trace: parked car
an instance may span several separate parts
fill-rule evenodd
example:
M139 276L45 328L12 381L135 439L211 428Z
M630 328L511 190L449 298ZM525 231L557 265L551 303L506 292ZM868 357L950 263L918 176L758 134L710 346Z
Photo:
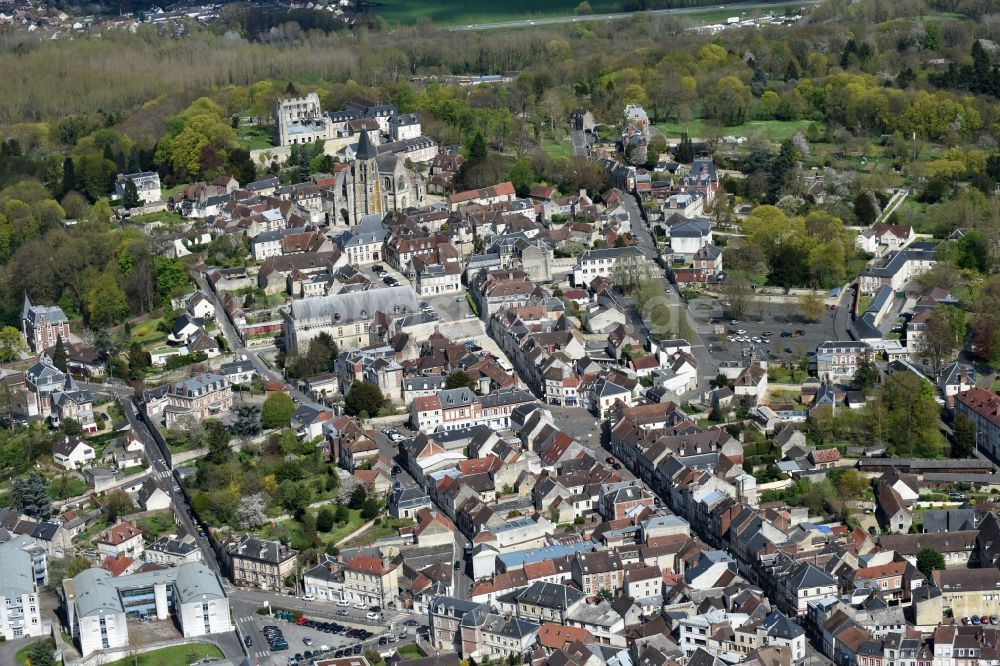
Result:
M316 597L314 595L310 594L306 594L301 598L305 601L315 601Z
M246 636L244 640L244 642L245 646L249 648L253 646L253 640L251 636Z
M376 612L372 611L369 611L366 615L366 619L373 621L377 621L379 618L380 614Z
M353 648L352 653L355 655L359 655L361 654L363 650L363 646L360 644L356 644Z
M347 607L351 604L348 603L350 602L345 599L341 599L336 602L337 607L338 606L343 607Z
M314 642L312 638L307 636L303 638L303 643L307 646L312 646Z

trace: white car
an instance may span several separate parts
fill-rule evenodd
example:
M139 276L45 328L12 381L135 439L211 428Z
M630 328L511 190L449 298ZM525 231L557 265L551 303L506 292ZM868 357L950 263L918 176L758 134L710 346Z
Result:
M742 329L740 329L736 332L740 335L744 335L746 334L746 330Z
M366 615L366 619L374 621L377 621L379 618L379 613L377 613L373 611L369 611Z
M357 609L362 610L366 608L367 607L365 603L363 602L359 602L355 604L354 603L354 608Z
M341 600L337 600L336 605L342 607L347 607L350 605L348 600L344 599L339 599Z
M306 594L301 598L305 601L315 601L316 597L314 595L310 594Z

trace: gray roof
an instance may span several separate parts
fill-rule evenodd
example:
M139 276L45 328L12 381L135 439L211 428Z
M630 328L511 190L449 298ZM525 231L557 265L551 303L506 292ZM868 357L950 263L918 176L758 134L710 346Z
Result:
M367 131L361 131L360 134L358 145L355 155L357 160L368 160L377 156L377 149L372 143Z
M124 612L120 596L122 591L150 587L158 583L173 584L175 591L175 599L183 603L205 600L226 598L221 581L216 573L200 562L193 562L174 567L115 577L105 569L91 568L82 572L68 582L67 591L75 603L78 617Z
M581 591L561 584L535 581L527 588L516 595L518 601L532 604L543 607L565 610L584 597Z
M377 310L391 314L400 314L404 312L415 312L419 310L416 292L408 285L398 286L344 294L333 294L321 297L299 299L292 302L289 312L292 318L297 321L320 320L328 320L332 324L359 321L370 321Z
M836 581L830 575L811 564L805 563L792 573L789 581L790 585L793 589L813 588L836 585Z
M276 564L297 556L297 551L283 547L279 541L269 541L261 539L249 534L245 534L237 540L226 545L225 550L232 556Z
M617 247L589 250L578 255L578 266L582 261L599 259L618 258L632 256L639 258L645 258L642 250L634 246L627 246L625 247Z
M23 549L19 540L15 539L0 545L0 558L5 564L0 570L0 598L11 599L35 592L35 580L31 555Z

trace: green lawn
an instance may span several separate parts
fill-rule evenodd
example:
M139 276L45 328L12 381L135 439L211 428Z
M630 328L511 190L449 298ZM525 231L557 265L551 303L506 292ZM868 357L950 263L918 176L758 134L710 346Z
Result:
M735 136L751 136L758 135L766 137L775 142L780 142L795 135L799 131L805 132L812 121L805 120L783 121L774 120L762 121L749 121L740 125L732 126L719 126L703 119L697 119L687 123L657 123L656 126L669 138L678 138L685 132L692 137L704 138L708 135Z
M237 144L248 151L253 150L271 148L273 144L271 133L260 127L251 126L247 127L242 127L237 130Z
M344 546L358 547L368 545L380 539L395 536L398 532L398 527L410 526L414 526L414 521L410 519L404 519L396 520L385 518L381 525L372 527L367 530L361 535Z
M74 476L66 475L66 476L53 479L50 482L47 489L47 493L51 500L57 501L82 495L87 492L88 486L84 481Z
M504 3L487 3L480 0L384 0L373 4L373 11L387 20L391 25L402 24L415 24L419 18L427 17L436 25L459 25L497 22L544 17L573 15L580 0L549 0L543 3L532 0L509 0ZM594 13L606 13L621 10L621 4L616 0L589 0Z
M558 140L543 137L541 148L550 158L558 158L563 157L567 158L572 157L574 153L572 142L567 135L565 138Z
M398 655L407 659L416 659L426 656L424 652L415 644L406 644L398 649Z
M224 658L222 653L216 646L200 643L171 646L141 654L124 658L110 663L106 666L187 666L193 661L209 657Z
M138 342L149 348L156 344L165 342L167 334L158 330L158 326L162 319L158 317L152 317L144 321L135 324L132 330L132 341Z
M173 514L171 510L163 510L146 517L141 518L136 521L137 525L148 539L154 539L164 534L175 533L176 527L173 518Z
M181 223L185 220L180 214L168 211L162 211L141 215L137 215L129 217L129 223L139 225L158 221L169 226Z
M328 533L319 532L319 537L326 543L336 543L356 530L367 521L360 517L360 510L349 509L349 520L342 526L336 527ZM285 520L278 524L290 534L292 543L301 535L301 523L294 520ZM260 528L259 533L264 538L272 538L271 522ZM374 527L370 529L379 529Z

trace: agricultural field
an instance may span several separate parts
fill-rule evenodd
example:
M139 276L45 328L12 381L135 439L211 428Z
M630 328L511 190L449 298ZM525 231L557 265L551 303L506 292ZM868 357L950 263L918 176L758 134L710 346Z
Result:
M440 26L498 22L525 19L573 15L580 0L551 0L541 3L530 0L510 0L504 3L487 3L476 0L384 0L384 2L373 2L371 6L374 13L382 17L391 25L413 25L422 17L430 18L434 25ZM621 4L615 0L589 0L594 13L607 13L621 10Z

